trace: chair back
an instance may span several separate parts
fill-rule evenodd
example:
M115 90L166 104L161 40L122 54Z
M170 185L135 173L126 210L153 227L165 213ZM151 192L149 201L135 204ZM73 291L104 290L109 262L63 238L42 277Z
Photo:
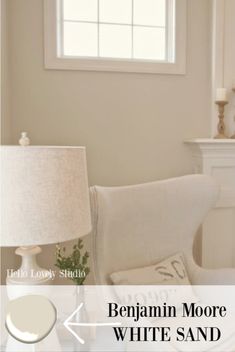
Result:
M94 270L97 284L110 284L109 275L113 272L154 264L169 256L178 252L183 252L187 257L188 262L193 261L192 252L194 237L205 216L214 205L218 195L218 186L212 178L202 175L190 175L177 178L132 186L116 187L105 187L95 186L91 188L91 197L93 229Z

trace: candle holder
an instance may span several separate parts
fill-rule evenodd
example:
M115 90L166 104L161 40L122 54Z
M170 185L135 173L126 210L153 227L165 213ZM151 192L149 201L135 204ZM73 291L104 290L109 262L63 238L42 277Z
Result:
M218 134L213 138L218 139L227 139L228 137L227 135L226 137L225 131L224 114L224 109L226 104L227 106L228 102L226 101L216 101L215 103L218 105L219 115L218 114L219 120L219 124L218 122L217 128Z

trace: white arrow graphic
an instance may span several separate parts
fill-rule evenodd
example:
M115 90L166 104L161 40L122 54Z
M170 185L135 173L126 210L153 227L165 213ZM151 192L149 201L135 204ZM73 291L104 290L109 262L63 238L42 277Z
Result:
M71 329L71 326L119 326L122 324L118 322L114 323L92 323L80 322L82 323L73 322L71 321L74 316L80 311L84 304L82 302L75 311L64 321L64 325L77 340L82 344L86 343L85 342L81 337L79 337L75 331Z

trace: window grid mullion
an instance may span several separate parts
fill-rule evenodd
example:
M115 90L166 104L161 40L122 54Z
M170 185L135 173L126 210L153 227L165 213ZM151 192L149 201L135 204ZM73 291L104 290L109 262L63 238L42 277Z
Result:
M129 24L127 23L109 22L103 22L99 21L99 24L112 25L128 26L132 26L132 24L130 22ZM77 20L64 20L64 22L79 23L91 23L95 24L98 22L94 21ZM147 25L137 24L139 25L134 25L138 27L153 28L158 28L163 29L167 28L165 26L161 26Z

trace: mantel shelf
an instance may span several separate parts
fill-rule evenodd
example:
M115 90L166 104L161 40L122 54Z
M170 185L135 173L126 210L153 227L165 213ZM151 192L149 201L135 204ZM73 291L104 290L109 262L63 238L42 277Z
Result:
M197 144L206 145L206 144L218 146L219 145L230 145L235 147L235 139L222 139L204 138L195 138L197 139L193 139L185 140L186 145L187 144Z
M222 154L226 159L228 156L235 159L235 139L207 139L199 138L197 139L185 140L185 144L191 149L194 155L197 154L201 154L203 158L203 156L208 157L206 156L221 157Z

